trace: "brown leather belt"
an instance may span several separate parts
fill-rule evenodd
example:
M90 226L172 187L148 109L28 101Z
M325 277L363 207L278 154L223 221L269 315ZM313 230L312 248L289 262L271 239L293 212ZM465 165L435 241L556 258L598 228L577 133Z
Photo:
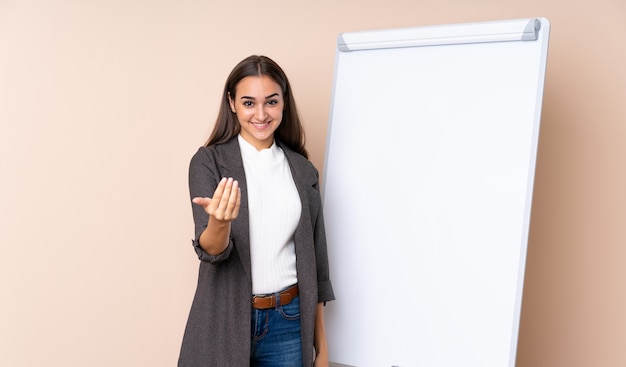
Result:
M298 294L298 286L297 284L279 293L279 297L275 294L269 295L256 295L252 297L252 307L256 309L266 309L273 308L277 306L277 299L278 297L280 302L279 306L283 306L289 304Z

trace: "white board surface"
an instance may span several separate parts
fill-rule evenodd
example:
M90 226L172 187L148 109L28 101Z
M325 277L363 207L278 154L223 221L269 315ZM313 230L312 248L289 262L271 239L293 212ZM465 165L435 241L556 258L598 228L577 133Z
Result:
M326 307L326 322L331 361L353 366L446 367L491 367L514 366L518 332L549 31L549 22L545 17L491 22L435 26L341 34L338 39L331 113L324 171L323 197L332 279L337 299Z

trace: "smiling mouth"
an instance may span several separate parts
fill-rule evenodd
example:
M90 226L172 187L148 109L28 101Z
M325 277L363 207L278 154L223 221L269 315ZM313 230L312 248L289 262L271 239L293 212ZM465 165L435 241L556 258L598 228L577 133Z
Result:
M263 128L267 127L270 123L271 122L262 122L258 123L250 123L254 126L258 128Z

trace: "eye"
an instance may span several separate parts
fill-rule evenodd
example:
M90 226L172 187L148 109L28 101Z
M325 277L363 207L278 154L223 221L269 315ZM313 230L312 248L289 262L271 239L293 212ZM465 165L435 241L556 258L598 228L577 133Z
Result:
M242 102L243 106L248 107L249 107L253 106L253 102L248 100Z
M274 105L278 104L278 101L273 99L272 100L268 100L267 103L269 105Z

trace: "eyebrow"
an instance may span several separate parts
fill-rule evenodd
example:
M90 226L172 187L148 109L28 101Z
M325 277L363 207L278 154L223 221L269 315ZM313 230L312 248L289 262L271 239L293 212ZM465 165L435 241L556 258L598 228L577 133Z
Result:
M279 96L279 93L274 93L270 95L265 97L266 100L274 97ZM249 96L243 96L239 99L250 99L254 100L256 98Z

